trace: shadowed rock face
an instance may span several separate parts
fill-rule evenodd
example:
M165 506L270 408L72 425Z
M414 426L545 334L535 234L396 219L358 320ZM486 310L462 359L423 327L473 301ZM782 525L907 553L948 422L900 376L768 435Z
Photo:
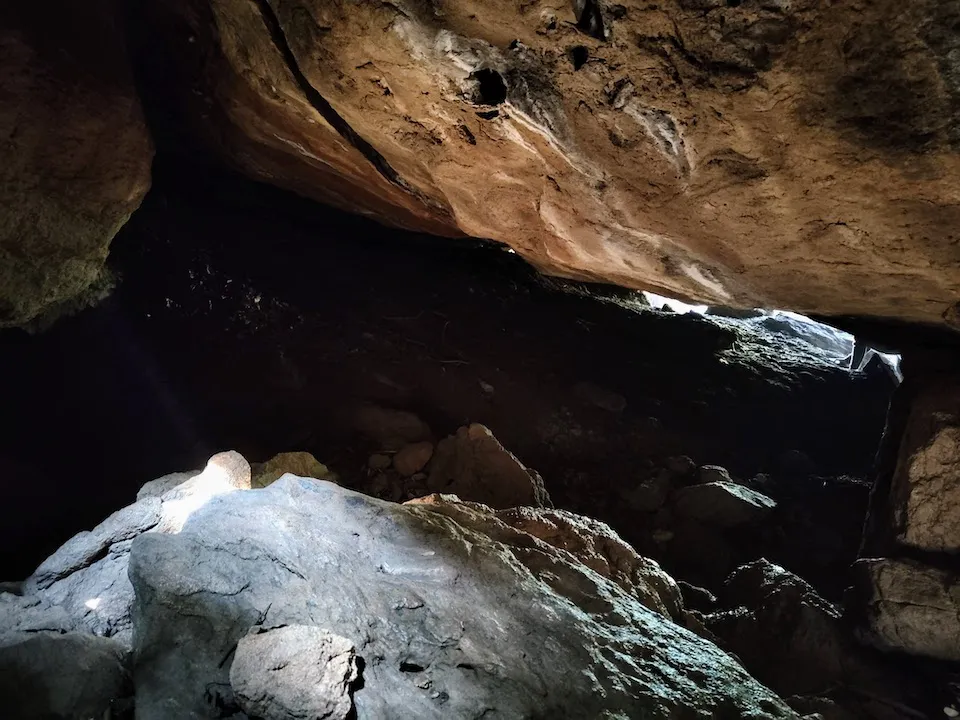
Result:
M949 325L960 291L957 194L960 94L956 25L960 14L958 1L846 3L673 0L663 3L475 0L369 3L339 1L154 0L142 10L144 86L165 132L209 148L253 177L398 225L453 236L463 234L501 240L547 272L641 287L725 305L789 307L808 312L876 316Z
M76 298L95 285L93 294L106 288L102 275L110 241L140 202L149 187L153 149L134 84L125 45L124 32L114 0L96 0L79 7L61 0L39 6L6 2L0 12L0 328L29 322L51 307Z

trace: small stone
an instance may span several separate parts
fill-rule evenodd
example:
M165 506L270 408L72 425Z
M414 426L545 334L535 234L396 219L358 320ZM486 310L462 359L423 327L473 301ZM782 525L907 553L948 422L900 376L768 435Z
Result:
M654 512L663 506L672 488L672 478L668 471L663 470L654 477L645 480L629 491L621 491L620 495L630 508L639 512Z
M230 485L238 489L250 489L252 477L250 464L241 454L235 451L228 451L216 454L209 459L203 474L215 473Z
M348 640L315 626L290 625L261 631L244 637L238 642L229 677L237 701L246 715L273 720L294 720L300 718L325 718L331 720L345 720L353 711L352 686L359 676L354 645Z
M408 445L401 450L393 457L393 463L394 467L399 474L404 477L409 477L421 471L428 463L433 455L434 449L433 443L426 441Z
M369 468L376 471L382 471L388 469L392 463L390 456L378 453L370 456L367 463Z

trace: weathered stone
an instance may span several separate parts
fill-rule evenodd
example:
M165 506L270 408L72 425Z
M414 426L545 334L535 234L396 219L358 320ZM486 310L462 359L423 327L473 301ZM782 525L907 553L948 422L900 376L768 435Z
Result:
M317 627L297 625L274 628L260 628L239 640L229 674L230 683L240 707L247 715L265 720L311 720L317 718L333 720L347 720L353 709L351 687L359 675L354 645L350 641Z
M392 458L388 455L376 453L370 456L367 464L370 469L376 471L382 471L390 468L392 464Z
M155 0L142 4L144 64L167 105L179 108L183 127L249 175L397 225L453 236L463 234L506 242L538 267L558 275L605 281L728 306L773 306L826 314L875 315L946 325L960 294L956 177L960 176L956 20L953 2L799 3L698 2L674 0L651 7L639 4L565 3L536 10L509 0L443 2L442 13L432 5L303 0L284 2Z
M456 435L445 439L438 444L430 467L428 486L431 492L453 493L466 500L482 503L498 509L522 506L552 506L551 501L540 477L536 472L528 469L498 442L489 429L479 424L459 428Z
M708 590L683 581L677 583L682 595L684 606L693 610L705 612L715 609L716 605L718 601L716 596Z
M677 456L666 459L665 467L677 481L688 481L697 471L697 465L692 459L686 456Z
M432 443L425 441L406 446L396 453L393 459L393 467L402 477L410 477L424 469L427 465L433 455L434 447Z
M337 482L337 476L311 454L307 452L288 452L278 454L265 463L255 465L251 467L251 486L256 488L265 487L275 481L284 474L289 473L302 477L309 477Z
M300 479L287 475L266 489L220 496L198 510L179 535L144 534L134 542L129 573L136 590L136 704L138 720L164 720L206 713L210 694L229 711L229 654L252 625L313 625L353 642L364 660L363 689L354 696L357 717L457 718L482 716L619 717L728 714L759 718L796 718L777 697L752 680L729 656L641 603L618 584L585 567L574 555L495 519L489 509L462 505L449 515L442 505L392 505L322 481Z
M148 191L153 150L131 73L120 15L122 3L111 0L95 0L80 7L62 0L41 6L6 2L0 12L0 138L0 276L0 328L26 323L45 313L66 312L71 301L82 308L84 292L90 302L109 287L104 266L111 240Z
M409 412L384 408L372 405L365 405L355 410L351 418L353 426L361 433L377 443L380 450L393 451L399 450L409 444L429 440L431 436L430 428L418 417Z
M777 506L775 501L760 493L743 486L730 482L716 481L682 488L673 495L673 505L675 512L679 515L723 528L729 528L758 522Z
M42 632L0 636L0 693L4 717L13 720L35 720L39 718L101 718L120 700L129 697L131 691L123 647L112 640L79 633L60 634Z
M219 480L224 481L235 489L251 489L252 472L249 462L239 453L235 451L225 451L214 455L208 460L204 473L215 476Z
M960 577L908 560L882 559L863 559L854 564L854 595L851 602L859 623L860 636L866 641L880 648L951 661L960 661Z
M893 474L890 501L897 542L923 550L960 553L960 379L934 376L923 383L914 395L900 445L899 457Z

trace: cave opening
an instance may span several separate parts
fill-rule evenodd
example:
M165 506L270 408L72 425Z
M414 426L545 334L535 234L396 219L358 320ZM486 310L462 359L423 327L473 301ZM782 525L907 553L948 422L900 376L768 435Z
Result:
M474 95L474 103L478 105L488 105L492 106L503 104L507 98L508 88L502 75L493 68L483 68L472 73L469 77L477 83Z

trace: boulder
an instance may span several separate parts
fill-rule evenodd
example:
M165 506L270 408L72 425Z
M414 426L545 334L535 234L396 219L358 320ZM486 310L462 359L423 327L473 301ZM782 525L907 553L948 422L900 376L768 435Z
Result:
M393 467L402 477L410 477L418 473L425 468L432 457L434 452L434 447L432 443L425 441L406 446L396 453L393 459Z
M191 472L175 472L147 482L139 490L136 497L137 501L150 497L159 497L163 495L168 491L192 479L201 473L202 469Z
M379 407L374 405L364 405L354 411L351 418L351 424L360 433L376 443L379 450L396 451L409 444L429 440L431 436L430 428L418 417L412 413L404 411Z
M347 720L353 711L352 686L359 676L355 648L350 641L313 626L292 625L275 628L258 628L238 641L229 675L230 684L239 705L247 715L265 720L307 720L315 718L334 720Z
M714 481L679 489L674 495L672 500L674 509L677 515L722 528L731 528L758 523L776 507L776 502L767 496L738 484L725 481Z
M286 476L264 489L219 496L195 512L178 535L145 534L134 540L129 573L135 589L137 717L141 720L204 716L211 702L224 714L241 710L230 684L231 660L251 626L309 625L349 640L362 660L361 687L353 694L357 717L459 718L484 716L621 717L728 714L735 717L796 718L796 714L719 649L646 607L620 585L581 564L574 555L495 519L490 510L465 504L453 513L426 503L396 505L354 493L332 483Z
M795 575L765 560L759 560L735 569L725 584L719 600L727 610L716 611L704 617L707 628L717 636L725 649L735 654L755 677L782 696L821 697L839 688L851 695L843 704L847 710L860 708L853 717L882 718L886 720L913 716L912 712L924 709L930 701L929 692L920 691L893 668L858 644L835 606L821 598L811 586ZM922 711L916 717L925 717Z
M889 499L896 542L926 551L960 553L960 378L934 376L921 382L913 396L900 443L899 456L893 474Z
M311 454L307 452L287 452L278 454L266 462L252 466L251 471L251 487L264 487L270 484L286 473L290 473L303 477L309 477L336 482L337 478L325 465L321 463Z
M551 501L540 476L534 471L528 469L498 442L490 430L482 425L475 424L459 429L456 434L441 441L437 446L430 467L428 486L431 492L456 494L463 499L485 504L498 509L521 506L552 506Z
M699 468L698 474L700 482L706 484L715 482L736 483L726 469L720 466L712 465L706 465Z
M892 559L863 559L854 564L854 592L850 605L856 608L854 615L858 621L860 638L882 649L956 662L960 660L960 578L957 574L935 569L915 561Z
M131 694L130 679L124 648L113 640L80 633L31 632L0 636L0 695L2 699L3 717L12 720L35 720L39 718L75 718L80 719L109 717L110 709L118 709Z
M149 189L153 149L134 82L121 17L123 4L114 0L94 0L81 8L65 0L56 0L41 7L29 4L5 3L0 15L0 155L0 328L25 324L44 315L53 316L93 301L109 291L110 283L104 267L111 241Z
M564 277L606 282L729 307L786 307L810 314L889 317L944 326L956 321L960 286L956 179L960 174L954 26L958 15L953 2L802 3L677 0L651 5L584 1L531 6L511 0L448 0L440 11L432 3L283 2L152 0L139 4L144 82L183 134L251 176L394 225L443 235L483 237L508 244L538 268Z

